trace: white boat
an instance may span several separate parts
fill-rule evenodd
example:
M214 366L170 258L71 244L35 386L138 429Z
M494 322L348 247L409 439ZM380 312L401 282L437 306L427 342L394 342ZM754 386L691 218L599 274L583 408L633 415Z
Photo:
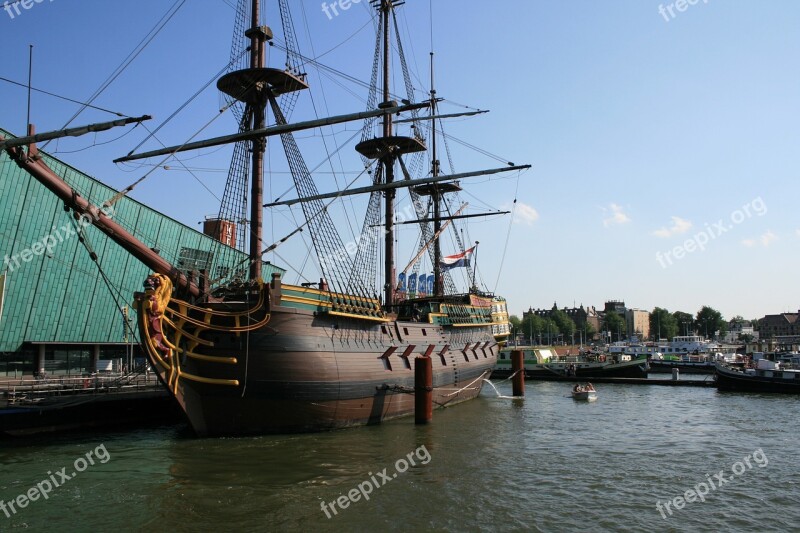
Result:
M665 355L703 355L720 351L721 346L717 343L707 340L703 336L695 335L688 335L686 336L675 336L670 343L660 347L660 351Z
M607 353L612 356L617 356L620 361L627 361L643 357L652 357L660 354L664 349L663 345L652 343L639 343L615 342L607 347Z
M581 401L595 401L597 398L597 392L590 383L585 386L577 385L573 388L572 392L572 396L574 400Z

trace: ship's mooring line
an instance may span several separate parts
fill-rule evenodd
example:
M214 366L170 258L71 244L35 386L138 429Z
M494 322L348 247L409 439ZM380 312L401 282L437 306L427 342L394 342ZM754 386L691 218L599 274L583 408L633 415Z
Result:
M485 370L481 375L469 384L466 386L452 393L447 395L449 397L454 396L470 388L476 383L479 381L483 380L489 371Z
M523 371L523 369L519 369L521 370L518 370L512 374L507 378L500 381L497 383L502 383L506 381L508 381L512 379L519 373Z

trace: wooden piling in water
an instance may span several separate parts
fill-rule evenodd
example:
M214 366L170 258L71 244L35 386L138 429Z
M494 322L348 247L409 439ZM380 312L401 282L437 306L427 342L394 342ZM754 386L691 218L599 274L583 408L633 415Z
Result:
M430 357L416 357L414 361L415 375L415 424L428 424L432 419L432 393L433 389L432 384L432 361Z
M524 353L520 350L515 350L511 352L512 372L513 377L512 382L512 393L514 397L520 397L524 396L524 382L525 378L524 367Z

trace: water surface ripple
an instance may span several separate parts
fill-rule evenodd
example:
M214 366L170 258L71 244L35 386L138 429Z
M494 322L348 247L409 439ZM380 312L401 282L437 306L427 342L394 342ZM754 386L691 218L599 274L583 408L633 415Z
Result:
M796 396L720 393L713 389L648 386L598 385L599 401L579 404L569 397L569 384L528 382L525 400L500 399L488 385L478 400L436 412L431 426L417 427L408 419L371 427L320 434L195 440L185 428L165 427L110 434L93 433L33 441L0 441L0 499L9 502L66 465L72 472L74 461L102 444L111 456L105 464L96 464L7 519L0 511L0 529L135 531L583 531L589 529L603 531L787 531L800 529L800 490L795 476L799 458ZM661 515L655 504L673 500L721 471L729 482L699 500ZM375 477L380 485L383 469L391 480L372 490L368 501L362 496L328 518L321 508ZM416 465L399 474L395 464L413 452ZM760 449L768 462L762 468L751 456ZM501 395L511 396L510 383L497 383ZM736 476L732 470L738 462L745 470Z

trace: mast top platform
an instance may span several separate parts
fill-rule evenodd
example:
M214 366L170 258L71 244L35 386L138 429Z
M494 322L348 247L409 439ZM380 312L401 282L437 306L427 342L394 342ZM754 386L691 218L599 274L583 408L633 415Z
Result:
M418 139L412 137L400 136L389 136L369 139L360 143L355 147L356 151L365 157L371 159L381 159L389 155L397 156L410 153L426 151L426 145Z
M456 182L443 182L439 183L434 183L422 185L414 188L414 191L421 196L432 196L435 194L441 195L441 194L458 192L463 190L461 186Z
M217 88L221 91L235 99L248 104L256 104L261 100L264 89L270 89L275 96L296 91L308 89L309 87L303 75L297 75L284 70L272 68L248 68L229 73L221 77L217 82Z

